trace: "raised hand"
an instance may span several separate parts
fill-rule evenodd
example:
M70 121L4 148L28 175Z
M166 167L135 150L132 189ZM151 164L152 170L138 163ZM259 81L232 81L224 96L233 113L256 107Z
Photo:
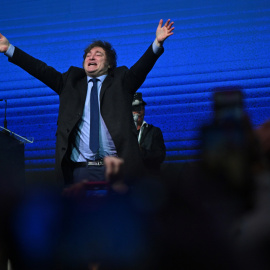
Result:
M4 36L0 33L0 51L1 53L5 53L7 51L10 44L6 37Z
M162 26L163 22L162 18L159 22L156 32L156 40L155 40L158 46L162 46L163 42L170 36L173 35L173 31L175 27L173 27L174 22L171 22L171 21L169 18L164 25L165 26Z

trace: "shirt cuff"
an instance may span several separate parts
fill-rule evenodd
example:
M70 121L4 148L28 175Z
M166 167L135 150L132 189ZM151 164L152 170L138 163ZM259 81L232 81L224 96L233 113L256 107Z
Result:
M154 53L157 54L162 50L162 47L157 46L157 43L156 45L155 40L152 44L152 48Z
M5 53L5 55L11 58L13 56L15 48L11 43L8 49Z

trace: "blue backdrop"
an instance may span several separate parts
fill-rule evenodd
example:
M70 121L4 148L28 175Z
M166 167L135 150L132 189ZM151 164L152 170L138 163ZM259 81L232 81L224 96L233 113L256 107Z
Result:
M212 102L212 91L214 87L237 85L243 87L246 109L254 127L270 118L269 86L270 82L270 0L231 0L221 1L144 0L130 1L116 0L112 1L104 0L95 1L89 0L16 0L12 1L2 0L1 5L0 32L8 38L10 42L62 72L66 71L70 65L82 66L83 49L95 38L107 40L114 46L118 54L118 65L125 65L129 67L136 61L155 38L155 31L160 18L174 20L176 28L173 35L164 44L165 52L151 72L140 90L148 104L146 108L146 121L160 127L163 132L167 150L166 162L181 162L195 158L198 147L198 132L201 125L211 119L213 113ZM8 129L24 137L34 137L34 143L25 145L26 171L51 170L54 165L55 134L58 109L58 97L53 91L37 80L7 61L6 55L0 54L0 99L7 99L7 119ZM1 101L0 106L0 126L3 126L5 102Z

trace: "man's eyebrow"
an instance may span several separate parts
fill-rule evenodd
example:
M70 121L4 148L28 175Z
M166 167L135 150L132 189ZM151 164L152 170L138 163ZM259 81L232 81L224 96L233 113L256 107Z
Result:
M94 52L97 53L106 54L103 52L98 50L96 51ZM90 50L87 54L87 55L90 54L91 54L91 52Z

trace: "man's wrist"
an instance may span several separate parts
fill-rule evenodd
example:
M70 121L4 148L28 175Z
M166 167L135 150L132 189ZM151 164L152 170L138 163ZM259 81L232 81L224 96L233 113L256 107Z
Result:
M5 53L6 56L11 57L13 56L15 49L15 47L11 44L9 44L9 46L6 52Z
M158 43L156 39L155 39L152 45L153 52L156 54L160 53L158 52L161 51L163 47L162 44Z

